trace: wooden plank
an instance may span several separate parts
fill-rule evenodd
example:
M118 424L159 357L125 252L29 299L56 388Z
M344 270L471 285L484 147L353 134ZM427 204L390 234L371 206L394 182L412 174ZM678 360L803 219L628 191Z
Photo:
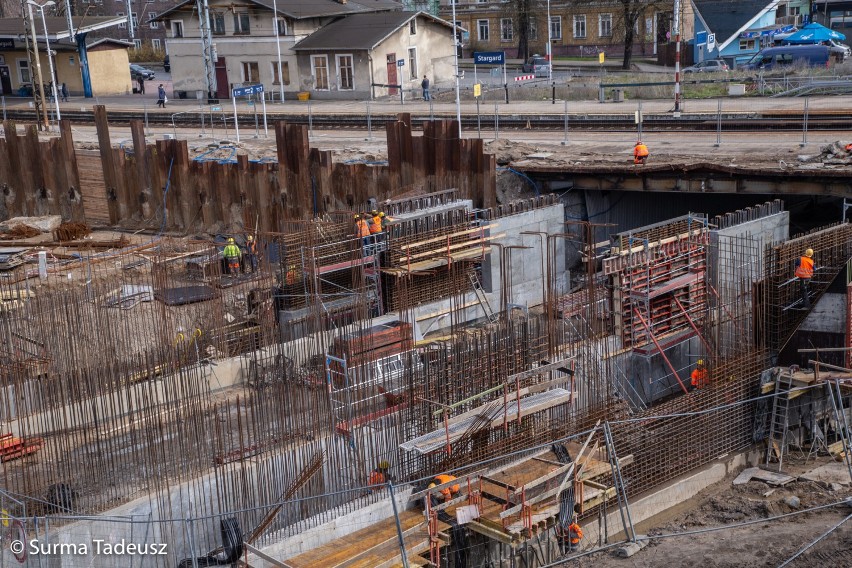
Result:
M108 197L109 215L111 224L116 224L123 218L120 212L117 200L116 185L116 174L107 118L106 109L104 105L95 105L93 114L95 122L98 140L101 164L106 193Z
M82 223L87 221L86 214L86 205L82 192L79 171L70 120L62 119L60 123L60 132L62 163L65 173L65 186L61 189L67 195L62 198L68 200L69 219L74 222Z
M511 544L513 540L512 536L501 530L495 529L477 521L470 521L466 526L471 530L489 538L505 544Z

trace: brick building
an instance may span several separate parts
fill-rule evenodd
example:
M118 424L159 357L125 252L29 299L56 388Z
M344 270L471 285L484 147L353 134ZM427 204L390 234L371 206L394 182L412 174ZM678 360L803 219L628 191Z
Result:
M150 21L161 13L174 7L179 4L181 0L72 0L73 12L77 15L102 16L125 16L131 14L129 21L124 25L105 31L100 35L133 42L137 48L151 48L155 50L165 50L166 28L162 22ZM130 25L132 21L134 30L133 37L130 36Z

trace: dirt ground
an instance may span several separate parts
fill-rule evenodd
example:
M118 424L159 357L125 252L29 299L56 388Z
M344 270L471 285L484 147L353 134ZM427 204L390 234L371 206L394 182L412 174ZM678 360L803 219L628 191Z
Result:
M783 487L773 487L762 481L753 480L743 485L732 486L734 475L708 488L671 511L638 525L636 533L650 536L677 535L651 539L648 546L630 558L619 558L614 549L581 558L567 565L599 568L650 567L687 567L696 566L718 568L751 567L777 567L852 513L852 508L843 505L738 527L732 526L743 522L759 520L836 502L852 496L847 475L844 484L799 479ZM852 518L788 565L792 568L823 568L852 566ZM823 464L831 462L828 458L821 458L816 462L793 462L783 470L794 477L806 473ZM723 530L689 535L684 532L731 525ZM794 496L801 502L794 508L787 501Z

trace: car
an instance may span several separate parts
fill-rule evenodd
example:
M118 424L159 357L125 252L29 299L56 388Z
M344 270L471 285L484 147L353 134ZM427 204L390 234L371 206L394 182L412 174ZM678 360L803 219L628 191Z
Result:
M141 77L145 80L153 80L155 77L155 73L148 69L136 64L130 64L130 73L133 80L138 80L139 77Z
M831 63L831 52L829 46L819 45L787 45L785 46L764 48L741 67L744 71L759 70L770 71L776 68L786 67L797 64L813 67L829 67Z
M841 62L848 58L852 55L852 51L848 45L837 42L833 40L828 40L827 44L832 54L836 60Z
M728 72L729 68L726 62L721 59L709 59L683 69L683 73L693 73L716 72Z
M521 70L525 73L533 73L537 76L549 76L552 67L545 57L538 55L533 55L523 65Z

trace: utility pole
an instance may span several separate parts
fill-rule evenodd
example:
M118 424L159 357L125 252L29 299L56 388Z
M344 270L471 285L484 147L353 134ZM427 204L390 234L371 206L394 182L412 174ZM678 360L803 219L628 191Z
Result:
M202 55L205 72L205 84L207 91L207 98L208 102L214 98L217 90L214 63L212 36L210 26L210 20L208 0L196 0L197 7L200 23L200 28L202 44Z
M675 96L673 117L680 117L680 96L681 92L680 69L680 0L674 0L674 5L673 30L675 38Z
M455 72L455 96L456 112L458 124L458 130L459 138L462 139L462 128L460 106L460 99L459 68L458 53L459 45L458 30L456 20L456 0L451 0L452 11L453 39L454 52Z
M135 37L134 30L134 26L132 14L132 0L126 0L127 20L127 26L129 37L132 41Z
M31 81L33 88L33 94L36 116L42 116L42 122L38 124L39 130L49 130L49 120L44 98L42 73L38 51L36 30L31 7L25 0L21 0L21 11L24 24L24 32L30 70ZM33 74L34 69L36 73L35 78Z

